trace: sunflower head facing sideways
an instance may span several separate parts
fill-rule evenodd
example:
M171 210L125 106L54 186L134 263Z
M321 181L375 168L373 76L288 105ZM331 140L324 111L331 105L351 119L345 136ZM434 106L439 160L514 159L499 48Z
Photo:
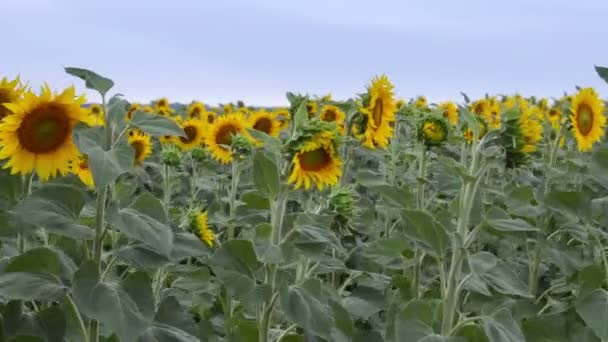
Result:
M204 243L209 247L213 247L216 239L215 235L209 226L208 221L208 214L205 210L201 212L195 213L190 215L191 219L191 226L200 240Z
M140 104L134 103L130 105L125 115L126 122L132 120L134 113L139 110L142 110L142 108Z
M536 151L538 143L542 140L542 136L543 128L540 120L534 112L533 108L528 108L524 111L517 110L514 108L505 113L504 123L505 127L501 132L501 139L505 152L506 160L506 168L513 168L518 166L528 160L528 155Z
M20 85L20 81L18 77L13 80L9 80L4 76L0 81L0 121L12 112L4 104L10 104L15 102L22 97L23 93L23 89Z
M256 111L249 117L248 121L249 127L253 129L267 134L274 137L278 137L280 133L281 127L281 123L277 119L275 114L267 111L263 109L259 109L261 110Z
M192 118L201 119L205 111L205 107L203 103L202 102L194 101L188 106L187 110L187 114L189 118Z
M288 183L293 184L296 189L303 188L307 190L314 186L320 190L333 185L337 184L342 174L342 161L337 153L337 137L335 133L330 131L323 131L300 141L293 154L290 175L288 179Z
M178 123L184 132L184 136L176 136L174 139L175 144L183 151L191 150L202 145L204 138L205 127L205 123L199 119L191 118Z
M361 121L359 130L363 132L358 135L363 141L363 146L374 149L378 147L383 149L387 147L393 134L393 124L395 121L395 115L396 107L394 97L393 86L386 75L382 75L373 79L369 87L367 93L362 96L360 112L365 116Z
M141 165L152 153L152 145L150 136L141 131L137 130L131 130L128 134L128 142L134 151L134 165Z
M604 105L601 99L597 93L593 88L583 88L573 97L570 106L570 118L573 134L576 140L579 151L584 152L589 151L595 143L601 140L605 132L606 118L604 114Z
M84 96L76 97L74 88L70 87L59 93L53 93L48 86L43 86L39 95L29 91L18 102L3 105L13 112L0 123L0 159L9 159L4 168L11 168L11 174L25 174L35 171L42 180L47 180L58 175L66 175L69 171L69 162L79 157L79 152L72 140L72 128L80 122L88 123L88 116L85 110L81 107L85 100Z
M448 101L438 105L437 109L441 112L442 116L453 126L456 126L458 123L458 107L454 102Z
M222 163L227 164L232 161L232 153L230 147L232 143L232 137L237 134L245 135L246 133L247 123L245 118L242 114L236 113L221 115L209 128L209 131L205 138L205 144L214 159L215 159Z
M317 114L317 108L318 110L317 102L315 101L308 101L306 105L307 112L308 114L308 118L312 118L316 116Z
M69 165L70 171L78 177L84 185L85 185L89 188L94 188L94 182L91 170L89 169L88 159L86 155L80 155L75 159L70 161Z

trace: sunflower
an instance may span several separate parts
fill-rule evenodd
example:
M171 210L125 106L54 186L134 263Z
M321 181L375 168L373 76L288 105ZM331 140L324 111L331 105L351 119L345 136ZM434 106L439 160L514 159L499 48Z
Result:
M447 102L441 103L437 108L440 110L443 116L452 126L456 126L458 122L458 108L456 104L453 102L449 101Z
M128 121L132 120L133 116L135 112L142 109L140 104L134 103L132 104L131 104L125 115L126 120Z
M501 109L500 104L495 98L491 97L477 100L472 103L469 108L471 112L475 113L479 117L487 124L489 128L496 129L501 128Z
M574 96L570 105L570 118L572 125L572 131L576 139L579 151L588 151L592 148L593 144L601 140L605 132L604 128L606 123L606 118L604 115L604 106L602 101L593 88L583 88Z
M157 113L165 116L169 116L173 111L167 98L159 98L154 104L154 108Z
M558 106L557 105L550 107L546 112L546 120L548 120L553 128L553 129L557 130L560 129L561 124L562 120L562 109Z
M208 124L213 124L215 121L217 117L217 115L215 112L209 111L205 111L202 116L202 120Z
M280 128L282 130L288 127L289 125L290 120L290 116L289 109L285 108L280 108L273 111L273 113L277 121L279 122Z
M205 107L203 103L196 101L194 101L189 105L187 109L187 113L189 118L195 118L200 119L205 111Z
M324 105L321 109L321 116L319 117L321 121L330 122L336 122L336 127L340 133L345 133L344 122L345 117L346 119L346 114L339 108L333 105Z
M147 105L145 106L144 106L142 110L147 113L154 113L155 109L151 106Z
M204 139L204 124L203 120L191 118L179 123L184 132L185 136L183 137L175 137L175 142L178 147L183 151L187 151L192 149L201 145Z
M101 126L105 125L105 120L103 108L98 104L93 104L88 108L88 112L90 123L90 125L95 126Z
M86 155L79 155L76 159L72 160L69 165L71 172L77 176L87 187L92 188L94 187L94 182L92 174L88 164L88 159Z
M402 108L405 104L405 101L402 99L398 99L395 103L396 110L398 110Z
M507 111L508 110L515 108L517 106L521 112L525 111L530 107L530 103L524 98L521 95L517 94L513 96L508 96L504 99L503 104L503 105Z
M278 137L281 129L280 127L281 123L276 119L275 113L270 113L263 109L262 109L255 112L249 117L248 122L250 127L258 131L260 131L274 137Z
M308 114L308 118L312 118L316 116L317 114L317 103L314 101L308 101L306 105L306 107Z
M201 241L210 247L213 247L215 240L215 235L211 229L208 224L208 215L206 211L196 215L192 223L193 227L196 231Z
M150 136L141 131L137 130L133 130L128 132L128 141L134 150L134 165L141 165L152 153L152 145Z
M342 161L336 152L335 141L335 135L330 132L321 132L312 138L302 143L296 151L292 159L292 170L287 183L294 184L296 189L303 187L307 190L314 184L320 191L327 186L332 186L338 183L338 181L342 174Z
M418 131L418 136L420 140L424 142L428 146L434 146L439 145L446 140L448 135L449 129L447 124L443 118L428 117L423 120L419 126Z
M11 81L10 81L5 77L0 80L0 121L12 112L4 105L7 104L13 103L22 97L23 91L19 85L20 81L18 77Z
M394 134L392 124L395 120L395 112L396 108L393 96L393 86L390 82L387 76L384 75L374 78L369 88L364 105L361 111L366 117L366 123L365 127L359 127L365 131L361 134L363 139L363 145L373 149L377 147L384 148L388 145L390 137Z
M332 101L332 95L333 94L330 93L326 94L326 95L322 97L321 101L325 102L329 102Z
M223 105L223 114L228 114L233 112L234 110L234 108L232 104L227 104Z
M79 152L72 140L72 129L79 122L88 122L86 112L80 107L85 101L84 96L76 97L74 87L69 87L59 94L54 94L46 84L42 89L40 96L28 91L21 100L4 106L13 112L0 123L0 159L10 159L3 168L11 168L11 174L19 173L24 174L36 171L42 180L47 180L59 174L63 175L69 172L69 161L78 157Z
M414 105L418 108L423 108L427 107L427 100L425 96L418 96L415 101Z
M522 145L520 149L523 153L531 153L536 151L538 142L542 140L542 135L543 129L538 117L533 109L529 108L520 115L519 122L519 127L521 138L521 143Z
M232 154L230 147L232 140L232 136L236 134L246 134L246 129L247 125L246 120L241 114L235 113L220 116L210 127L208 133L205 138L205 144L213 157L217 160L225 164L232 162Z

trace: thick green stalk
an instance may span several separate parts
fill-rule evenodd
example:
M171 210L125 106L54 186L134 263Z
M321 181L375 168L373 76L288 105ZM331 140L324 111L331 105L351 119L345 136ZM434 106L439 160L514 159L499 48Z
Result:
M71 296L69 294L66 298L70 308L77 319L81 334L84 342L89 342L90 340L87 330L82 317L78 309Z
M231 166L231 185L229 191L229 221L227 229L227 240L235 239L235 229L234 222L236 214L236 196L238 188L239 181L240 175L240 166L239 162L235 158Z
M456 234L459 235L452 240L452 255L447 280L445 296L443 300L443 309L442 334L446 336L450 334L453 328L454 320L458 307L460 290L458 282L461 276L463 263L465 255L465 247L461 244L467 241L468 228L470 220L470 216L478 186L481 179L479 153L476 142L474 142L471 149L472 153L472 159L469 171L469 175L475 177L474 179L465 179L461 192L458 222Z
M418 180L418 186L416 196L417 202L416 200L417 209L422 210L425 208L425 191L427 158L426 147L423 145L420 146L420 153L418 159L418 172L417 176ZM415 298L420 298L420 278L421 264L422 260L420 251L417 247L414 252L414 266L412 284L412 293Z

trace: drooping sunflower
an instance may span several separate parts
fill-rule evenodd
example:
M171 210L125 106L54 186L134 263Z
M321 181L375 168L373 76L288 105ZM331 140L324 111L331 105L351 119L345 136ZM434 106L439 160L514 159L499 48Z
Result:
M570 118L572 125L572 131L575 137L579 151L584 152L590 150L595 143L601 140L604 135L605 131L606 118L604 114L604 104L593 88L582 88L573 98L570 105Z
M427 107L428 103L426 97L424 96L418 96L415 101L414 105L418 108L423 108Z
M274 109L273 113L275 117L279 123L280 127L280 131L288 127L289 125L290 120L290 116L289 109L285 108Z
M323 188L337 184L342 174L342 161L336 151L335 134L331 132L322 132L302 143L293 155L291 169L291 173L288 179L288 183L293 184L296 189L303 187L307 190L313 185L322 190Z
M87 113L80 106L86 101L84 96L76 97L74 88L70 87L58 94L54 94L46 84L42 89L39 96L29 90L19 102L3 105L13 113L5 118L0 124L0 159L9 159L4 168L11 168L11 174L21 173L26 174L35 170L42 180L47 180L59 174L63 175L69 172L69 161L79 157L79 152L72 140L72 129L79 122L88 122Z
M394 86L390 82L386 75L374 78L370 86L363 102L363 106L360 110L365 116L366 122L359 129L365 132L360 134L363 141L363 145L373 149L377 147L386 148L393 133L393 129L392 125L395 120L395 113L396 109L393 91Z
M233 113L220 116L210 127L208 133L205 138L205 145L213 157L217 160L225 164L232 162L232 154L230 147L234 135L239 134L246 135L247 122L243 115L238 113Z
M443 116L452 126L456 126L458 123L458 109L457 105L453 102L449 101L442 103L437 107L441 112Z
M200 146L203 142L204 138L205 125L203 121L199 119L191 118L179 123L184 132L185 136L181 137L175 137L175 142L178 147L183 151L188 151Z
M150 136L141 131L137 130L133 130L128 132L128 142L134 150L134 165L141 165L152 153L152 145Z
M332 105L324 105L321 110L320 119L321 121L330 122L335 122L337 130L341 133L345 133L345 128L344 124L345 118L345 113L341 109L336 106Z
M94 182L92 174L88 164L88 159L86 155L79 155L79 157L69 162L69 167L72 173L76 175L86 186L90 188L94 188Z
M132 120L133 116L135 112L142 109L140 104L134 103L132 104L131 104L125 115L125 119L128 121Z
M249 117L248 122L249 126L255 130L263 132L269 135L274 137L278 137L280 130L280 122L276 118L275 113L270 113L263 109L262 109L255 112Z
M12 112L4 105L7 104L14 103L23 96L23 90L20 86L20 81L18 77L13 80L9 81L5 76L0 81L0 121Z
M194 101L188 106L187 111L188 117L191 118L201 119L205 111L205 107L203 103L196 101Z
M213 247L215 243L215 235L211 229L208 224L208 214L206 211L200 213L194 217L192 224L193 228L196 230L197 234L203 243L204 243L210 247Z

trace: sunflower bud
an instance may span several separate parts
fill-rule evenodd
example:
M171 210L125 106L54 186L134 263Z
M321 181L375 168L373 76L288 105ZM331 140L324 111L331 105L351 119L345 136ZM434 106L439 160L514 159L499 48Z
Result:
M242 159L246 156L251 154L253 147L251 140L241 134L237 134L232 137L231 144L231 150L234 156L238 158L238 159Z
M191 150L191 155L193 159L197 162L202 162L206 160L207 158L207 154L204 148L202 147L198 147Z
M161 154L162 163L168 166L179 166L181 157L181 153L178 148L173 145L164 145Z
M436 146L447 140L449 130L447 122L443 118L433 117L429 116L422 120L419 125L418 132L418 138L428 146Z
M337 186L332 189L329 200L329 208L337 214L348 220L352 218L353 213L354 203L355 202L353 192L351 188L342 186Z

